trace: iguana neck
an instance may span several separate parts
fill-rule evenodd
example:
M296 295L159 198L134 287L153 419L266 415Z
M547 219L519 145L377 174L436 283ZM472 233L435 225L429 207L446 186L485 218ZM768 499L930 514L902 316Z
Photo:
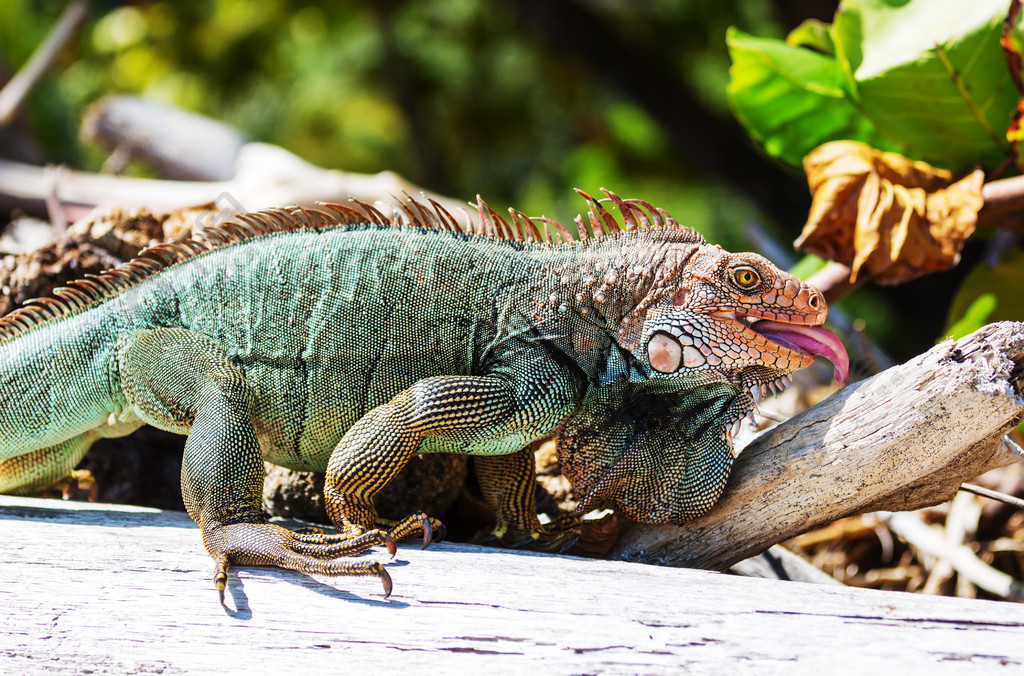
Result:
M670 271L679 271L698 246L688 241L677 246L666 246L664 241L656 242L649 232L627 232L566 246L528 249L522 252L536 272L518 288L513 303L536 336L561 350L591 377L604 381L623 376L623 369L639 369L623 345L635 344L638 339L647 307L660 296L659 289L667 287L665 276Z

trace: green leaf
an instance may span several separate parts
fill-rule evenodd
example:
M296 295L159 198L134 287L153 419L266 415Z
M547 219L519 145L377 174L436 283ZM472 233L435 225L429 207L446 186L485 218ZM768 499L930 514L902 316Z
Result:
M962 282L953 299L947 317L947 327L943 334L961 337L979 328L986 323L1005 320L1020 321L1024 316L1024 250L1014 249L1006 254L998 265L994 268L984 262L978 263Z
M829 56L834 56L835 48L831 34L831 26L817 19L807 19L791 31L786 38L786 43L791 46L798 47L805 47Z
M648 157L656 156L666 143L662 130L649 116L643 109L631 103L625 102L613 102L608 107L605 112L607 122L614 138L632 151L641 156Z
M813 254L809 254L804 256L791 267L788 271L790 274L800 279L805 280L813 274L824 267L829 262Z
M736 114L752 136L762 143L768 153L797 166L806 151L830 140L856 140L955 170L967 170L979 164L992 169L1013 153L1005 134L1018 98L999 41L1010 1L1006 0L845 0L838 9L827 40L822 36L823 25L807 21L791 33L787 44L777 40L754 38L732 30L727 38L733 62L729 92ZM1010 33L1011 42L1024 38L1024 12Z
M1004 0L846 0L837 13L833 30L838 52L845 57L855 80L859 107L881 135L902 147L907 155L956 170L967 170L978 164L994 168L1011 152L1004 135L1018 98L999 41L1009 4Z
M962 317L947 328L945 335L957 339L964 337L977 330L986 324L989 317L998 305L998 299L994 293L985 293L978 297L970 304Z
M768 153L798 167L804 155L822 142L821 138L854 138L879 142L870 122L863 117L849 99L843 85L846 78L836 59L804 48L790 46L778 40L755 37L730 27L726 39L732 60L728 92L734 112L755 139L763 145Z

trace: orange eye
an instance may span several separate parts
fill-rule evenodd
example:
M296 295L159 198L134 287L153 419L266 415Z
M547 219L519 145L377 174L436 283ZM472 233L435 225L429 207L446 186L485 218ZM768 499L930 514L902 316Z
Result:
M740 289L747 290L752 289L761 283L760 275L753 268L747 267L740 267L733 270L733 280Z

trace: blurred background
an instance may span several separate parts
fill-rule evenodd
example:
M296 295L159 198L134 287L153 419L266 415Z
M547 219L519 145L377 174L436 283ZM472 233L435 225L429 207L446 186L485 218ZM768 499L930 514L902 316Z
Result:
M569 221L583 206L571 188L595 191L602 186L656 203L727 249L759 249L787 268L800 258L790 246L802 227L810 200L802 174L762 155L733 118L726 98L729 64L724 32L731 24L756 35L780 37L807 18L831 19L835 0L588 0L308 2L285 0L90 3L88 16L10 126L0 136L0 157L36 164L59 164L91 171L101 170L110 151L81 142L78 132L85 108L105 94L132 94L199 113L234 126L252 139L279 145L319 166L357 172L392 170L426 188L467 201L479 193L499 210L512 205L528 213ZM892 289L861 288L838 303L886 353L901 362L941 339L950 299L969 264ZM0 5L0 83L29 58L68 3L63 0L4 0ZM132 160L123 173L151 177L153 168ZM964 260L977 259L981 245L969 241ZM765 235L779 250L767 250ZM762 236L750 241L751 226Z

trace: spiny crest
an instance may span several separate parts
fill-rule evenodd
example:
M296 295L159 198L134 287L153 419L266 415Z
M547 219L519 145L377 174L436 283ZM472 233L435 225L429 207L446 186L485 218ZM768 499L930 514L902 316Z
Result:
M587 223L580 214L575 219L580 242L619 232L653 228L665 228L680 231L686 239L703 245L704 239L699 233L681 225L665 210L640 199L624 199L604 188L600 188L607 198L599 200L581 190L576 190L588 203L589 209ZM515 208L510 208L511 224L507 222L478 196L477 203L480 219L479 224L472 224L467 215L467 225L466 232L520 242L541 242L557 245L575 241L569 230L559 222L545 217L529 217ZM615 205L622 217L622 225L601 203L609 202ZM430 199L438 213L451 217L439 204ZM539 222L547 225L543 237L540 233Z
M588 203L589 231L581 216L577 216L575 220L581 241L585 241L591 237L600 237L606 234L613 234L621 231L623 227L628 231L652 228L666 228L680 231L695 243L703 244L705 240L699 233L678 223L666 210L639 199L624 199L604 188L600 189L608 198L598 200L581 190L576 190ZM623 226L602 206L601 202L612 202L623 217Z
M476 206L480 217L475 223L464 209L465 224L461 225L449 211L431 197L425 196L429 207L407 195L399 204L390 218L370 204L354 199L347 205L319 203L319 209L292 207L241 214L223 224L194 233L196 239L178 240L150 247L128 262L98 275L89 275L54 290L51 297L30 300L24 306L0 318L0 341L19 335L48 321L74 313L101 302L172 266L220 248L273 233L304 230L322 230L336 227L371 224L386 227L410 227L470 234L512 241L561 245L575 241L569 230L559 222L545 217L530 217L510 207L511 224L478 196ZM623 199L602 187L607 199L598 200L580 190L576 190L589 204L589 228L580 215L575 220L581 241L619 232L651 228L667 228L679 231L696 243L703 243L703 238L694 231L680 225L665 210L638 199ZM622 227L600 202L612 202L623 216Z

